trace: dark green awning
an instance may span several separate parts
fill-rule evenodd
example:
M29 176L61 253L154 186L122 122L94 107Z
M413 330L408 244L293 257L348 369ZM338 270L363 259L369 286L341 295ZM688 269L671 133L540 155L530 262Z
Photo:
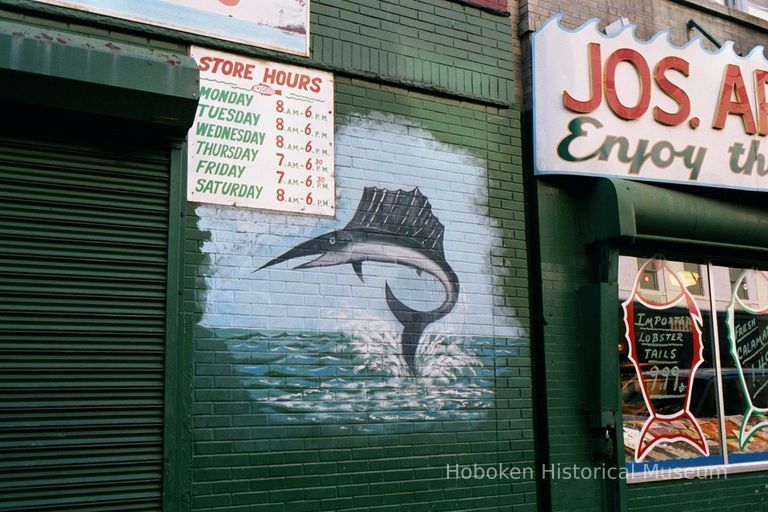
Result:
M140 46L14 22L0 21L0 101L32 106L60 109L148 123L163 126L176 133L184 133L192 125L199 95L199 72L193 59L187 56Z
M724 190L715 195L711 189L708 195L687 192L628 180L602 178L597 180L589 198L589 214L584 230L586 242L615 240L663 242L728 249L768 250L768 203L760 194Z

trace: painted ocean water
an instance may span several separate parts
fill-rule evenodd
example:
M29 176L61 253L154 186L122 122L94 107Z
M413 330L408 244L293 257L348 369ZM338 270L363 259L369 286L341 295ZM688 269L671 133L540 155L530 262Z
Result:
M196 206L197 226L205 238L201 247L204 263L196 272L205 291L199 322L197 388L203 410L225 409L225 402L235 400L242 411L267 425L315 425L322 430L339 424L349 431L397 430L399 424L407 428L441 429L441 420L496 421L513 401L530 393L527 318L497 304L503 291L497 288L507 274L494 275L489 265L500 246L493 223L486 217L486 169L484 161L457 147L438 142L428 131L413 127L415 120L376 112L342 119L336 134L337 218L322 218L212 205ZM439 308L446 299L446 286L432 275L401 264L365 261L362 280L350 265L294 269L305 260L262 268L267 262L300 244L346 226L354 217L357 206L369 185L407 192L418 187L443 225L445 257L460 281L460 293L450 313L430 324L421 336L413 376L401 354L403 324L396 319L387 300L386 287L409 307L424 312ZM369 168L369 155L382 154L385 149L408 157ZM413 169L428 166L430 179ZM465 178L460 184L454 181L458 174Z
M521 347L528 346L523 342L454 336L424 335L416 361L420 368L418 376L411 376L399 352L399 332L386 332L371 336L362 332L350 336L337 333L246 332L220 341L234 363L236 382L255 402L251 409L255 413L278 415L281 424L354 423L455 419L484 419L495 406L495 378L502 373L494 369L496 359L517 356Z

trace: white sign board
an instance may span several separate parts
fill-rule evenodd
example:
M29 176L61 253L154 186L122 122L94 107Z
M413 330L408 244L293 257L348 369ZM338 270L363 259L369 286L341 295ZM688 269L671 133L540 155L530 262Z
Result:
M309 56L309 0L36 0L41 2L148 24L186 32L305 56Z
M247 58L194 46L190 52L201 70L200 100L194 124L188 135L188 200L209 203L329 216L335 213L334 150L334 82L332 74L306 68Z
M666 32L661 32L648 41L638 41L631 25L612 37L605 36L598 28L598 20L593 20L572 31L561 27L557 15L535 32L533 43L535 169L537 174L581 174L754 190L768 190L768 98L768 64L759 46L746 57L736 56L730 41L716 52L705 49L701 40L695 40L683 47L672 45Z

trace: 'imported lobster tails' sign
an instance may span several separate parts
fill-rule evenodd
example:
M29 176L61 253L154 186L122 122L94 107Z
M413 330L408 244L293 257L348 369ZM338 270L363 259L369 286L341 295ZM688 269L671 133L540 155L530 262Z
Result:
M648 260L638 271L631 295L622 305L624 316L624 335L629 348L628 357L636 371L640 389L648 414L639 435L634 455L635 462L642 462L657 445L681 441L689 444L704 456L709 456L709 449L701 425L691 410L691 398L696 371L704 360L702 338L702 316L696 302L678 275L669 268L664 260ZM652 266L656 267L672 290L679 290L664 297L645 296L641 286L641 279Z
M755 190L768 190L768 65L761 47L757 47L746 57L737 56L730 41L717 51L707 50L698 38L681 47L672 44L666 31L658 33L648 41L637 40L632 25L609 37L598 30L598 20L593 20L572 31L560 26L560 16L556 16L543 25L534 36L534 90L535 164L537 174L581 174Z

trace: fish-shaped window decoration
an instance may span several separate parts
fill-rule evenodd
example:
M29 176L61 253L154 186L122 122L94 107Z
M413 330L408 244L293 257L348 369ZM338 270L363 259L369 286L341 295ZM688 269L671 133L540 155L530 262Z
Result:
M420 311L407 306L395 296L388 284L385 285L385 295L388 307L403 328L401 340L402 354L412 375L416 375L415 360L420 338L428 325L442 318L452 311L459 298L459 279L446 260L443 247L444 227L433 213L428 199L416 188L410 191L366 187L352 220L342 229L327 233L300 244L263 265L259 270L299 257L319 255L316 259L299 265L294 269L303 269L350 264L360 280L364 280L362 265L366 261L401 265L415 269L419 274L425 272L435 277L444 288L445 298L441 305L429 311Z
M747 409L744 413L738 435L739 450L744 450L757 432L768 427L768 422L764 416L768 411L768 303L760 292L768 288L768 278L764 271L746 270L739 275L734 284L726 318L731 354L736 366ZM755 285L750 291L752 301L742 299L739 295L739 290L745 289L748 281ZM752 426L748 425L753 419L757 419Z
M628 357L634 366L649 415L640 432L635 451L635 462L642 462L658 444L682 441L694 447L704 456L709 456L709 449L700 425L690 410L691 395L696 372L703 361L702 318L698 305L678 275L661 259L650 259L639 268L630 297L623 303L625 336L629 349ZM641 281L647 269L656 268L669 291L663 302L640 288Z

